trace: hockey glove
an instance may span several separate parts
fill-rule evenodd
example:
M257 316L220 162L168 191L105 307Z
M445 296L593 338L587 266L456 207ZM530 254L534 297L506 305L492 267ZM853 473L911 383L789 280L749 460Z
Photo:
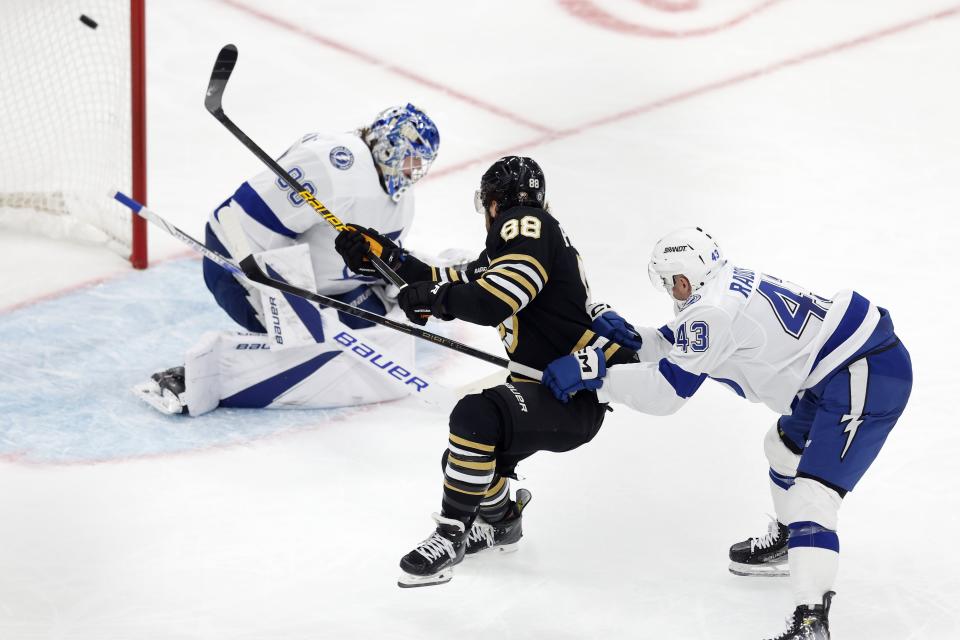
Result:
M642 340L635 328L608 305L601 303L590 306L588 310L592 319L591 330L595 333L632 350L637 351L641 348Z
M390 268L396 270L403 260L404 252L397 244L374 229L369 229L355 225L349 225L346 229L340 232L335 240L335 248L351 271L359 275L374 277L381 277L367 256L372 253L384 260Z
M546 385L559 401L567 403L572 395L583 389L592 390L599 389L603 383L602 379L606 373L606 364L604 355L599 348L587 347L570 355L559 358L550 363L543 372L542 384Z
M431 315L446 320L451 320L455 318L444 310L444 301L451 284L428 281L412 283L401 289L398 295L398 303L405 313L410 321L418 325L425 325Z

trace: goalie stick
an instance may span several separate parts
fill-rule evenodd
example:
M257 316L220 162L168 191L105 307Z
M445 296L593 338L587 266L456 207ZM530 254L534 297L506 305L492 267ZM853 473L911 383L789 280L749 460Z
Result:
M289 185L326 221L339 231L349 228L319 200L298 181L294 178L237 126L225 113L222 106L223 93L237 61L238 51L235 45L228 44L221 49L217 57L211 74L205 99L205 107L214 117L278 176ZM376 254L371 252L369 258L378 272L398 288L403 288L407 283Z
M162 228L203 255L232 273L244 276L252 282L279 290L320 304L354 316L431 342L438 345L507 369L512 372L539 381L543 374L537 369L496 356L412 325L404 324L326 296L300 288L272 278L264 272L249 251L242 229L237 229L238 221L230 215L221 216L221 223L233 243L241 245L235 248L246 253L239 261L239 267L233 262L210 249L138 202L120 192L114 192L113 197L136 213Z
M433 376L424 375L402 359L397 359L388 351L364 336L354 335L355 331L341 324L332 307L321 309L321 315L324 319L325 327L329 325L334 330L329 345L372 364L378 355L381 362L386 361L396 365L388 369L378 366L385 376L390 376L391 382L406 387L412 386L416 391L413 395L430 406L448 408L456 399L466 394L462 389L452 390L432 380ZM157 214L121 192L113 192L113 197L138 215L160 227L224 269L237 276L245 278L243 271L229 259L210 249ZM146 399L149 404L163 411L165 410Z

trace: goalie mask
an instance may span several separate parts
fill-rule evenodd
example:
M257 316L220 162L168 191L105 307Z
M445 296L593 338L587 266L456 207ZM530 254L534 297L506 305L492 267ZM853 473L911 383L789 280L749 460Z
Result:
M370 126L362 130L362 138L369 148L381 179L381 184L388 195L396 202L410 186L425 176L436 156L439 146L439 133L433 121L423 112L410 103L403 106L392 107L380 113Z
M696 292L714 277L727 262L717 242L700 228L696 228L685 228L675 231L658 241L653 250L648 267L648 273L651 281L656 289L664 288L673 298L674 276L683 275L690 281L691 293Z

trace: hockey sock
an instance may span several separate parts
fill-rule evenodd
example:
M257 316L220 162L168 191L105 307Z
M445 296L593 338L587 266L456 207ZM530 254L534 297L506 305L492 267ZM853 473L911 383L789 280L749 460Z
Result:
M500 412L492 401L479 394L472 394L464 397L457 403L450 415L450 429L448 451L444 468L444 494L441 513L446 517L459 519L469 529L495 477L496 457L496 446L500 438L502 429Z
M787 513L787 506L786 502L789 488L794 485L794 478L789 476L784 476L778 473L772 468L769 469L770 487L770 491L778 521L785 525L783 514Z
M442 516L462 520L468 529L475 518L486 493L495 475L495 446L466 439L451 433L449 437L448 455L444 472L444 492L442 504Z
M789 524L790 520L788 516L789 505L787 495L795 482L795 478L800 460L799 452L793 448L793 443L788 444L778 425L776 423L767 433L764 439L764 451L770 465L769 472L770 490L778 520L785 525Z
M507 514L510 506L509 499L509 480L503 476L495 475L491 484L482 499L480 505L479 514L489 523L500 522Z
M838 569L839 561L839 541L836 532L825 528L816 522L791 522L788 554L792 587L796 605L809 605L822 604L823 593L832 590Z

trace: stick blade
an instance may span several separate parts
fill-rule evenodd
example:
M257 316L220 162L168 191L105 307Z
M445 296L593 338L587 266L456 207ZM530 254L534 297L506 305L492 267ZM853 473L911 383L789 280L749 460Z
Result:
M205 108L216 117L222 113L222 99L224 90L237 61L238 55L237 47L232 44L226 44L220 51L216 59L207 89L205 100Z

